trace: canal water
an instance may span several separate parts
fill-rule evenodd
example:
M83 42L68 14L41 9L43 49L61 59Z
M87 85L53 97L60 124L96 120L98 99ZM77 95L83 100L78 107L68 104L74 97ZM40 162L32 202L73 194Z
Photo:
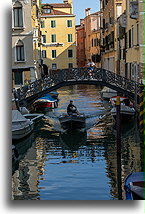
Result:
M121 136L122 145L121 162L121 178L118 177L118 170L120 170L117 164L116 139L116 132L113 120L110 114L110 106L108 101L102 101L100 94L101 88L94 86L79 85L64 87L58 90L59 98L58 108L48 112L45 112L45 117L35 128L34 132L27 138L15 144L16 154L17 158L13 159L12 172L12 196L13 200L117 200L121 198L125 201L124 187L124 179L129 173L142 170L141 142L136 122L134 121L123 126ZM79 131L65 132L61 128L58 118L62 113L66 113L66 109L70 99L74 101L74 103L78 108L79 112L86 114L86 129ZM122 189L122 194L118 193L118 189ZM122 183L119 188L118 181Z

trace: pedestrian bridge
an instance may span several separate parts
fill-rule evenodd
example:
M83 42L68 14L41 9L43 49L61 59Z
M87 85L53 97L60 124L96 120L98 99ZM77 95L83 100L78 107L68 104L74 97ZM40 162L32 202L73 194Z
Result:
M25 106L27 107L31 105L34 101L42 96L47 93L60 88L64 86L80 84L84 84L95 85L105 86L115 90L120 93L125 95L135 100L135 96L136 92L139 96L139 83L129 80L124 77L117 74L101 68L94 68L92 72L87 68L74 68L72 69L66 69L60 70L50 74L50 75L38 80L20 88L20 89L15 90L15 97L17 97L21 106Z

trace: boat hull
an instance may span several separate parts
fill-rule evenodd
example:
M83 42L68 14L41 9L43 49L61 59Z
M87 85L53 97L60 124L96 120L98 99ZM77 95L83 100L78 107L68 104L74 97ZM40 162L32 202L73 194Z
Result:
M37 102L34 104L34 108L37 110L44 110L57 108L58 104L57 106L57 102Z
M85 117L83 116L78 116L73 115L69 116L64 116L63 118L63 116L59 118L60 122L62 128L66 130L70 129L74 130L72 129L80 129L85 128L86 124L85 123Z
M18 140L23 138L29 135L33 130L34 126L33 127L33 122L29 122L31 123L25 127L24 127L20 129L16 129L12 130L12 140Z
M126 195L126 200L143 200L145 199L144 192L144 172L134 172L130 174L129 174L125 180L125 184L124 187Z
M124 120L124 122L130 120L132 120L134 118L135 114L135 109L133 108L129 108L131 107L121 105L120 114L121 119L122 123ZM117 115L116 111L116 107L113 107L111 111L111 114L114 118L116 121L116 113Z

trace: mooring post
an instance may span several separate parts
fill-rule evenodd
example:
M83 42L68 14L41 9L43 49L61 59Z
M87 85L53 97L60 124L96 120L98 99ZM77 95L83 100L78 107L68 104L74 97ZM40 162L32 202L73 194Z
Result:
M140 109L139 116L139 129L141 134L144 134L144 86L142 83L140 86L139 102Z
M121 122L120 107L121 102L120 101L120 97L118 96L116 100L116 135L117 151L117 173L118 189L118 199L121 200L122 200L122 180L121 165Z

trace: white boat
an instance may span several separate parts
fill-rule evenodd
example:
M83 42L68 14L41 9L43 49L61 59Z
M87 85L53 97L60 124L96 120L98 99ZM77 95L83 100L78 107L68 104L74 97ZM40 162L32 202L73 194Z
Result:
M34 124L39 123L44 116L44 114L32 114L28 113L30 114L25 114L23 115L25 118L30 120L33 121Z
M109 99L114 96L117 96L117 91L114 90L110 88L106 87L104 87L101 92L101 95L103 99Z
M12 139L14 140L18 140L23 138L29 135L33 130L33 121L30 120L25 118L18 110L12 110Z

